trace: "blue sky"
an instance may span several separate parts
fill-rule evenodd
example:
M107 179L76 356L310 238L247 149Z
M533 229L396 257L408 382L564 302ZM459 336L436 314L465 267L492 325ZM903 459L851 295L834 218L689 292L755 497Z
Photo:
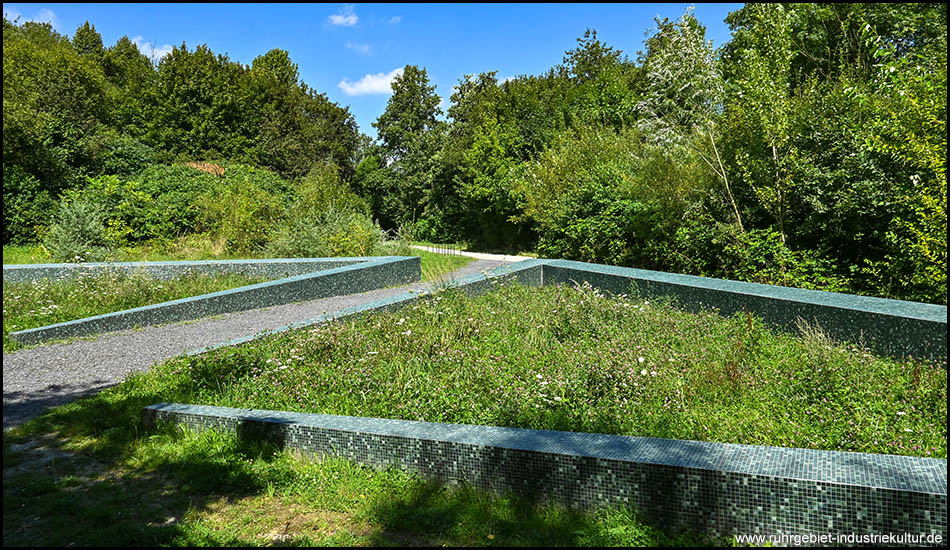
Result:
M273 48L286 49L299 68L302 81L353 112L361 131L376 137L371 123L384 111L389 93L388 83L407 63L424 67L447 108L453 86L466 74L497 70L500 78L541 73L561 62L565 51L573 48L587 28L595 28L601 40L633 57L642 49L644 36L657 15L675 20L691 4L470 4L466 5L398 4L41 4L5 3L2 11L10 18L51 22L57 31L71 36L79 25L89 19L109 47L126 34L147 54L157 59L175 45L186 43L190 50L202 43L240 63L250 64L253 59ZM717 47L730 39L723 19L742 4L697 4L694 13L707 28L707 36Z

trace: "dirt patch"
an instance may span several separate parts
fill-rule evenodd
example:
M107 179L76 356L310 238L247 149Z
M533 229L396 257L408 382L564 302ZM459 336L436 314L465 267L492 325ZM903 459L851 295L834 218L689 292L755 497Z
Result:
M213 530L223 529L234 535L246 540L253 540L265 545L280 545L304 538L321 540L344 534L357 538L370 537L378 531L370 525L355 519L352 514L320 509L295 502L283 497L254 496L237 499L222 498L210 503L195 517L190 517L188 521L200 521Z
M46 434L22 443L9 445L9 450L15 454L11 457L13 460L5 461L3 472L5 477L18 475L27 472L34 473L40 469L53 467L58 462L72 461L78 458L76 454L62 450L59 439L53 434Z

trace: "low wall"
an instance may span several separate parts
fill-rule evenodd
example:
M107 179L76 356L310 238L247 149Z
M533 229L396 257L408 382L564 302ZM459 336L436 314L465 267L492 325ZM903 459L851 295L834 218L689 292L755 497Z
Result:
M634 292L642 297L672 296L680 307L693 311L714 307L727 316L737 312L750 311L770 326L788 331L797 332L799 320L821 327L824 333L838 341L845 341L868 347L878 354L946 360L947 354L947 307L936 305L709 278L561 260L546 260L543 266L543 284L568 284L588 282L597 288L618 294Z
M393 465L444 483L465 482L480 488L515 493L581 507L629 505L669 530L699 532L714 536L745 535L905 534L947 536L947 461L936 459L578 433L406 421L161 403L144 408L143 419L148 428L160 422L175 422L196 430L212 428L318 455L342 457L381 469Z
M681 308L694 311L714 308L726 315L749 311L774 328L797 333L801 321L820 327L827 335L838 341L851 342L883 355L941 360L947 359L947 307L936 305L717 279L561 260L539 260L535 259L499 266L486 273L472 275L454 282L453 286L472 294L484 293L495 282L508 279L529 285L574 284L588 283L604 291L616 294L635 293L644 298L667 296L673 297ZM400 307L426 293L405 293L380 302L365 304L277 329L271 333L307 326L333 319L384 308L389 309ZM247 338L223 343L217 347L247 342ZM211 348L193 351L198 354Z
M371 257L360 259L335 259L310 261L263 260L248 262L242 261L219 265L203 266L209 269L242 269L251 267L259 272L280 273L286 270L325 269L248 286L182 299L10 333L10 339L26 344L32 344L44 341L97 334L136 327L195 319L208 316L361 292L420 281L421 266L419 257ZM176 265L180 271L193 270L200 262L181 262ZM155 272L168 272L176 267L175 262L164 262Z
M103 271L121 271L129 273L142 272L155 279L166 280L191 273L199 273L212 275L223 274L236 274L251 277L268 277L274 279L290 277L365 262L367 258L307 258L301 259L233 260L142 262L82 263L35 264L3 265L3 281L8 282L28 282L41 279L61 280L96 274Z

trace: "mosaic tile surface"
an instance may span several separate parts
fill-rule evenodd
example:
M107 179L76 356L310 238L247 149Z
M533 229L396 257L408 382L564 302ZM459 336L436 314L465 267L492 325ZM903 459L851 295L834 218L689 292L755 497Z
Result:
M913 533L946 535L946 460L605 435L322 415L160 403L144 409L145 422L172 421L197 429L213 428L320 455L339 456L379 468L394 465L449 484L461 482L496 491L510 491L581 507L627 504L673 530L699 531L717 536L740 534Z

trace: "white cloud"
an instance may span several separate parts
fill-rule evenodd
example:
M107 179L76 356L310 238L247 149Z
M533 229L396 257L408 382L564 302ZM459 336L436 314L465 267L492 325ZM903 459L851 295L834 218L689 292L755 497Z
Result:
M515 80L519 77L515 76L504 76L506 77L501 77L497 79L498 83L499 86L509 81Z
M338 14L330 15L329 20L332 25L343 26L352 26L356 25L358 21L358 16L354 13L353 5L349 4L345 4Z
M372 46L368 44L363 44L353 43L348 41L346 44L346 48L354 50L361 54L366 55L372 55L373 51Z
M387 23L392 24L398 24L401 20L401 15L396 15L398 16L394 16L387 21Z
M173 46L169 45L156 46L153 42L145 42L142 36L136 36L130 40L139 48L140 52L154 62L156 62L172 51Z
M56 29L59 30L59 22L57 17L53 11L45 8L43 8L31 17L27 17L15 10L4 10L4 17L11 22L19 19L18 23L21 24L26 22L49 23Z
M356 82L351 83L345 77L337 86L345 93L351 96L377 94L392 94L391 84L395 78L403 73L404 68L400 67L388 73L368 74Z

